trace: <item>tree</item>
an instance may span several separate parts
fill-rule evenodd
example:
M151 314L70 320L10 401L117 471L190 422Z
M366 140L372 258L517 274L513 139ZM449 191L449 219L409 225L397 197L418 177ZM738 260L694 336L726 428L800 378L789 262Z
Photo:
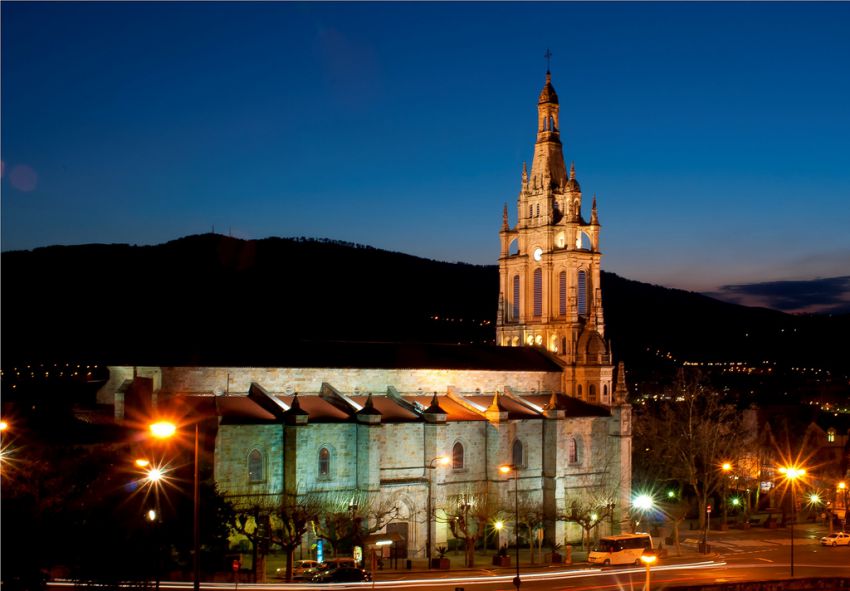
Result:
M271 519L276 510L278 502L276 496L268 495L239 496L230 524L233 530L245 536L251 544L252 552L252 573L254 582L264 579L265 567L265 558L270 550L272 541L271 526Z
M541 503L532 501L529 497L524 497L519 501L518 514L519 523L526 529L528 536L527 540L533 564L535 561L535 540L539 541L537 548L539 554L542 554L542 535L537 534L545 528L545 516Z
M314 522L316 536L330 543L335 556L341 548L347 545L362 545L363 538L382 529L399 515L400 510L398 505L393 499L361 491L340 491L323 495L320 504L319 516Z
M322 504L320 499L316 493L309 493L305 495L286 495L273 516L271 541L282 548L286 555L285 581L290 582L292 578L294 551L299 547L302 542L303 537L310 525L316 521L321 513Z
M499 515L502 511L493 498L484 490L480 488L455 495L449 497L442 519L447 523L453 536L464 543L466 567L474 567L474 555L476 543L486 535L486 527L489 521Z
M705 515L709 497L720 488L723 476L720 463L741 456L741 417L734 405L725 402L720 394L708 387L699 374L690 374L680 371L677 381L661 400L648 406L635 422L635 456L633 465L644 471L643 477L651 476L663 480L680 480L688 485L697 497L701 527L705 526Z

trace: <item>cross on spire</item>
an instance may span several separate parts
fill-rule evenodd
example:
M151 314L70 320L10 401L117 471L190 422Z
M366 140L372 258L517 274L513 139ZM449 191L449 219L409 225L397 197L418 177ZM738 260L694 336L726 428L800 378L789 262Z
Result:
M548 47L544 56L547 61L547 73L551 72L550 71L550 61L552 54Z

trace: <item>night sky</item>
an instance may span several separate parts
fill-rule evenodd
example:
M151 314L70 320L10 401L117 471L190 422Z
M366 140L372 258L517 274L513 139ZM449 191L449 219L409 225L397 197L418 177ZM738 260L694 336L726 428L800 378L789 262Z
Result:
M496 264L503 203L508 203L513 224L523 160L531 164L536 128L536 101L546 73L545 49L551 49L552 80L560 99L565 159L575 162L588 216L591 196L597 194L602 232L603 268L632 279L697 290L753 293L753 284L849 276L850 264L850 3L160 3L22 3L2 2L2 250L7 251L56 244L107 243L153 244L212 230L242 238L301 236L339 239L441 260ZM850 281L843 282L838 297L850 299Z

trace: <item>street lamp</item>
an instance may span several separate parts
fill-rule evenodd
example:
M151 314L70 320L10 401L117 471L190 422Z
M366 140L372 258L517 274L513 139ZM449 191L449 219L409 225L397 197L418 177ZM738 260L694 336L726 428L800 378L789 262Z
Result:
M653 508L654 502L652 496L645 494L641 494L633 499L632 506L639 511L641 517L645 514L645 513ZM640 519L636 519L635 524L635 531L640 524Z
M846 531L847 515L847 487L846 482L842 481L838 483L838 490L842 492L843 497L842 501L842 505L844 512L844 518L842 522L842 531Z
M196 421L194 428L193 481L193 591L200 591L200 538L199 515L200 500L199 485L199 425ZM157 439L167 439L173 436L177 430L176 425L169 421L159 421L149 425L151 433Z
M791 489L792 506L791 511L790 538L790 575L794 578L794 526L796 519L796 480L805 476L807 470L795 466L779 467L779 471L784 477L787 484Z
M653 563L657 560L657 555L653 552L646 552L641 555L641 560L646 566L646 578L644 591L650 591L650 568Z
M499 465L499 471L503 474L508 474L513 472L515 484L515 535L516 557L516 575L513 581L515 587L518 591L521 585L519 551L520 547L519 543L518 500L518 477L517 466L514 464Z
M442 455L431 459L429 463L426 467L428 475L427 517L427 542L426 555L429 569L431 568L432 552L432 547L433 543L432 538L432 498L433 494L432 489L432 476L433 472L437 467L437 465L447 465L450 460L449 456Z
M728 529L727 515L728 493L728 475L732 468L731 463L729 462L724 462L721 467L722 471L723 485L723 508L721 529L724 530Z

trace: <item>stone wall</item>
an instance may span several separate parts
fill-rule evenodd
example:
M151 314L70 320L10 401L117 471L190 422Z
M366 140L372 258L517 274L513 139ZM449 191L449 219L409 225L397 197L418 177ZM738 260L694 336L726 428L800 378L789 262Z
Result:
M253 381L273 393L312 393L320 391L322 382L327 382L342 392L351 393L386 392L389 385L404 393L422 392L426 394L433 392L446 392L451 385L461 392L473 392L479 389L483 392L502 391L507 384L516 391L529 392L533 390L556 391L560 389L561 372L418 369L289 368L201 367L164 367L160 368L142 368L161 375L161 389L168 394L217 393L246 393ZM119 376L133 376L133 366L109 366L110 374L115 376L98 392L98 401L108 403L123 380L117 381ZM155 391L159 389L155 383Z

